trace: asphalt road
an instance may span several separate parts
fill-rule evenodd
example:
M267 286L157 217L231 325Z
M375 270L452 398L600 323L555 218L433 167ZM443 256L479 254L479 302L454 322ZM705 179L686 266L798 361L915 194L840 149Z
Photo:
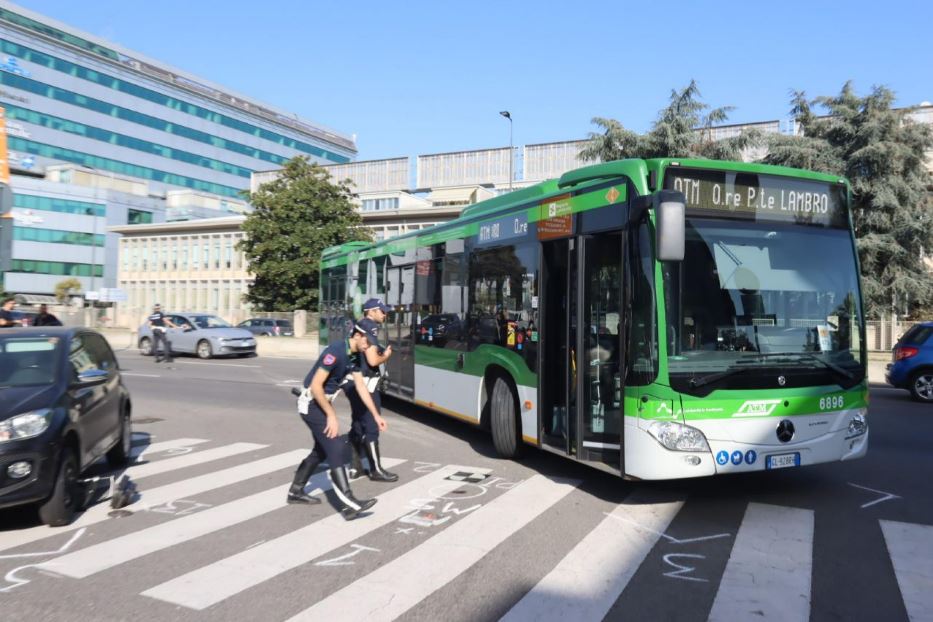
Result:
M73 525L55 530L39 526L30 511L0 512L0 606L4 619L37 620L452 620L626 619L653 620L887 620L933 620L933 408L911 402L906 392L874 387L870 412L871 444L867 458L857 461L750 475L664 483L630 483L532 448L520 462L498 459L485 432L391 399L384 404L390 427L381 445L401 481L386 485L359 479L353 486L358 497L380 496L370 516L345 523L328 503L310 507L284 505L286 486L311 441L287 389L301 381L311 361L265 358L205 361L182 357L169 367L128 351L118 353L133 398L137 461L129 470L143 497L126 511L112 516L105 500L89 508ZM337 408L345 427L349 419L345 400ZM326 476L316 475L311 484L328 487Z

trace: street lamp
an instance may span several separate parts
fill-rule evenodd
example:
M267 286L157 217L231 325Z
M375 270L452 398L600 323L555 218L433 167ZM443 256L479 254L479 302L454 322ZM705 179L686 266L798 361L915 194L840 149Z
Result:
M513 128L512 122L512 118L509 111L500 111L500 115L508 119L510 127L509 157L509 190L512 191L513 173L513 159L514 161L512 132Z

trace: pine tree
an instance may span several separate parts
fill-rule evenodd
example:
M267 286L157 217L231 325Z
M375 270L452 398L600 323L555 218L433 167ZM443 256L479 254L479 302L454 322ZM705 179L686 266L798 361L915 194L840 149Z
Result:
M804 131L802 136L775 136L770 138L764 162L814 170L847 177L851 183L853 196L852 214L862 272L863 293L868 315L874 317L893 309L900 313L933 304L933 277L922 261L923 252L933 250L933 205L928 191L932 180L925 163L926 153L933 149L933 130L927 125L914 122L909 116L911 109L892 109L895 94L885 87L874 87L869 95L859 98L850 82L846 82L838 96L814 98L811 102L803 92L793 92L791 112ZM827 116L816 116L813 106L824 107Z
M747 130L737 136L716 140L712 136L712 127L726 121L733 107L728 106L709 110L709 106L700 100L701 95L696 81L691 81L689 85L679 90L672 90L668 106L660 111L651 131L643 136L626 129L618 120L599 117L592 118L592 122L601 128L602 132L590 132L587 144L578 155L585 161L607 161L630 158L683 157L731 160L741 160L743 150L758 145L762 135L756 130Z
M287 162L278 178L259 187L258 191L248 196L254 209L247 217L242 226L245 236L238 246L245 254L255 278L246 297L247 301L266 311L285 311L316 308L318 299L320 256L325 248L353 240L371 240L368 230L362 227L362 219L352 203L349 180L335 182L324 168L300 156Z

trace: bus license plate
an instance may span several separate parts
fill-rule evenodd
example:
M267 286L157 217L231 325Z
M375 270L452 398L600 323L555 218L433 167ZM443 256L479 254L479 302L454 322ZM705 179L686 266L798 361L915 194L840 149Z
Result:
M772 455L767 457L766 466L767 469L774 469L800 466L800 454L796 452L794 453Z

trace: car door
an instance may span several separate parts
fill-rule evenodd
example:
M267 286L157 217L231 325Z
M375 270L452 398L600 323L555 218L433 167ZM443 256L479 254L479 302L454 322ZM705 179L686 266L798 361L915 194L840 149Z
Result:
M185 316L175 315L169 317L176 328L169 329L169 337L172 343L172 347L173 351L190 353L195 351L196 337L196 332L193 325Z
M86 334L77 334L71 340L69 347L69 359L71 380L69 387L69 397L71 411L75 416L75 422L80 440L82 465L88 464L98 457L105 442L110 393L110 389L94 352L85 339Z
M86 333L82 335L86 347L91 353L97 365L97 369L106 373L106 379L103 384L103 397L100 403L101 412L94 417L99 417L101 428L101 434L100 447L95 448L95 453L102 453L108 449L120 439L121 427L120 415L121 405L120 377L118 364L115 355L107 342L101 335L94 333Z

